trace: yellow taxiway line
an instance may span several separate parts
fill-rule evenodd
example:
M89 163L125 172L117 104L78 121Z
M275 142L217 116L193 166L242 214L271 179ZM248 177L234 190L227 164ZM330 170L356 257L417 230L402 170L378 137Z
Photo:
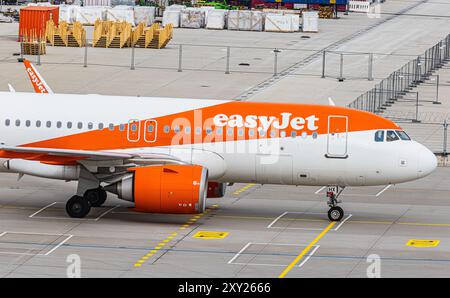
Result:
M290 264L283 270L283 271L279 276L279 278L282 278L286 276L289 272L305 255L327 232L336 224L336 222L332 222L312 241Z

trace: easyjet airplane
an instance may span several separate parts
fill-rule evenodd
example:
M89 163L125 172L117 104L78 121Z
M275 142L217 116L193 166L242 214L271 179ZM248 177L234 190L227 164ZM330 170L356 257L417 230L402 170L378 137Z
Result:
M102 206L109 191L120 198L134 203L135 211L158 213L200 213L204 211L206 197L223 197L227 183L244 183L295 185L328 186L329 220L337 221L342 219L344 212L339 206L338 196L346 186L368 186L394 184L415 180L430 174L437 166L436 158L430 150L411 139L397 124L374 114L348 108L333 106L162 98L148 98L89 95L54 94L31 64L25 60L26 68L37 94L15 92L11 85L9 93L0 93L3 107L0 112L0 161L2 171L55 179L79 181L76 194L67 201L66 210L71 217L81 218L86 216L92 207Z

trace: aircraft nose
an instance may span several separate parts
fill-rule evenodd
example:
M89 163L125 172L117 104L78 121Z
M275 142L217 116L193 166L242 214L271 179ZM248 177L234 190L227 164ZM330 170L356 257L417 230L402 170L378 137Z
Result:
M421 147L418 153L419 154L418 173L418 177L421 178L426 176L433 172L436 169L437 165L437 159L434 153L424 146L422 144Z

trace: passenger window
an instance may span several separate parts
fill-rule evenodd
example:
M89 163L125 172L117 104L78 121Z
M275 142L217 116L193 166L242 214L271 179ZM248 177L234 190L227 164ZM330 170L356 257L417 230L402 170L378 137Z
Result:
M31 121L30 120L26 120L25 125L27 126L25 127L30 127L31 123Z
M111 122L108 126L108 127L110 131L114 131L114 124L112 123ZM134 125L136 125L135 123Z
M186 126L185 128L185 132L186 134L190 134L191 130L189 126ZM153 125L151 125L152 129L153 132Z
M93 123L89 122L88 125L88 129L93 129Z
M291 133L291 137L294 138L298 135L297 134L296 131L292 131Z
M98 123L98 129L101 130L104 128L104 124L102 123Z
M391 142L399 140L399 138L395 132L393 131L387 131L386 137L386 141L389 142Z
M57 125L56 123L57 128L61 128L62 126L62 122L61 121L57 121Z
M131 126L131 131L133 132L137 131L137 125L133 123Z
M307 134L305 131L301 133L301 137L304 139L306 139L308 135Z
M126 130L125 129L125 125L124 124L120 124L119 126L119 130L122 131Z
M200 135L201 133L201 128L199 127L198 126L195 130L195 134Z
M38 120L36 122L36 127L39 127L37 128L41 127L41 122L42 121Z
M406 133L407 132L397 130L396 132L398 136L399 136L401 140L408 141L412 140L411 139Z
M8 126L10 125L10 120L8 119L5 120L5 125Z
M46 123L46 127L49 128L51 127L51 121L47 121Z
M79 128L77 129L82 129L83 127L83 126L82 122L78 122L77 127Z
M20 126L20 122L22 122L20 120L16 120L15 123L16 126Z
M384 140L384 131L382 130L378 131L376 131L375 134L375 139L374 137L375 142L383 142Z
M313 139L317 139L318 135L318 133L317 132L313 132L312 135Z
M254 136L255 132L253 129L250 129L249 132L249 136L252 137Z
M70 129L72 128L72 122L67 122L67 128Z
M238 131L238 136L243 136L244 134L244 129L243 128L239 128Z
M163 131L165 132L163 133L168 133L170 129L168 125L165 125Z
M218 135L222 135L222 129L223 128L219 127L217 128L216 129L216 134Z
M153 125L149 125L147 129L149 133L150 131L150 133L153 132Z
M232 128L228 128L227 131L227 135L229 136L233 136L234 134L234 129Z
M177 126L174 128L174 132L177 133L181 132L180 131L180 127L178 126Z

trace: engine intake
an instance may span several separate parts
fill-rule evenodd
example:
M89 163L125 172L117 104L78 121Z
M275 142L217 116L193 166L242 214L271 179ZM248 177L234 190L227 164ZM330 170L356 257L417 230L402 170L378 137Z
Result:
M106 186L104 190L117 194L120 199L126 200L135 203L135 210L141 212L158 213L189 214L200 213L204 212L207 192L207 169L196 165L166 165L162 166L150 166L133 168L129 169L130 174L122 178L119 182Z

